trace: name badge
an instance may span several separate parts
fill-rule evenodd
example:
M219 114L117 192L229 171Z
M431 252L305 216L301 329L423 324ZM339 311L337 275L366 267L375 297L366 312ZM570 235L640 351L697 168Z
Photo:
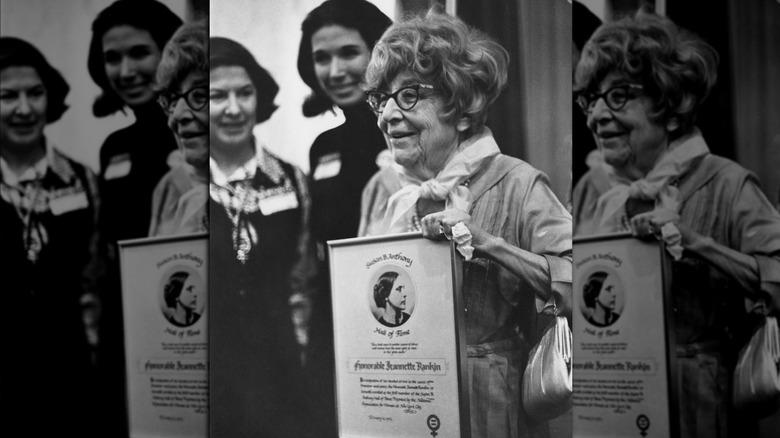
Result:
M266 216L279 212L296 208L299 206L296 194L292 192L282 194L273 196L259 200L259 207L261 212Z
M341 167L340 153L335 153L326 155L320 158L319 162L313 174L313 178L315 181L334 177L339 174Z
M104 174L104 178L107 180L110 180L124 177L128 175L131 169L132 165L129 154L122 154L111 158L111 161Z
M51 199L49 202L49 206L52 213L56 216L58 216L71 211L87 208L89 204L86 192L74 193Z

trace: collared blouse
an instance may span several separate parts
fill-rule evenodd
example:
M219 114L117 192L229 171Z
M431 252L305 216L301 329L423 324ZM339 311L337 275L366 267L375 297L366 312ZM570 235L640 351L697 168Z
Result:
M674 263L673 283L677 344L704 343L714 341L721 343L729 336L726 332L740 312L734 310L743 308L743 298L768 299L776 306L780 305L780 215L760 189L755 175L728 159L708 154L693 164L690 170L676 181L681 196L680 221L702 236L686 249L681 260ZM609 178L601 168L595 168L587 173L575 189L575 235L585 235L599 218L594 217L599 196L610 188ZM756 271L745 267L745 257L755 260ZM704 257L721 261L719 268L707 262ZM703 141L701 134L696 134L689 141Z
M535 427L523 411L520 399L520 384L528 352L537 339L538 325L544 320L537 316L546 309L558 312L557 306L568 308L571 299L572 263L571 216L552 191L544 174L523 161L503 155L498 155L486 161L467 182L473 200L469 212L473 222L489 234L500 237L509 244L545 258L546 268L537 269L517 263L525 275L519 277L497 263L480 257L464 263L463 295L465 300L467 356L470 380L471 433L473 437L523 437L536 432ZM376 234L385 213L390 196L401 188L400 180L392 167L381 170L370 180L363 193L361 236Z

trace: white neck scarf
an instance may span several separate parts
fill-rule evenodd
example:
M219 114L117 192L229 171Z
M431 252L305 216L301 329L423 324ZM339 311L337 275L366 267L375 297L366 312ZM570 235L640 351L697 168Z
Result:
M679 214L680 198L679 190L671 183L687 172L695 160L710 153L699 131L696 127L692 133L672 142L668 151L661 158L651 171L643 178L632 182L616 175L613 168L605 164L613 187L600 196L597 202L596 217L601 218L598 233L607 233L625 231L626 215L624 206L627 200L631 198L654 201L656 209L667 209Z
M444 200L446 208L455 208L468 212L472 200L470 190L461 184L468 179L481 168L484 161L501 153L495 141L489 128L485 127L481 133L471 137L459 145L444 167L434 178L424 181L407 174L401 166L395 166L401 179L402 189L391 196L389 200L382 227L388 233L399 233L407 231L407 214L416 207L416 203L420 198L438 200Z

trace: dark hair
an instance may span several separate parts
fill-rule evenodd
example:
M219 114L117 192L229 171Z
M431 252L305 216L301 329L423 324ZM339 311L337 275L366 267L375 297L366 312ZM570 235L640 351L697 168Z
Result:
M596 300L601 292L601 289L605 280L609 276L608 272L598 271L589 276L583 289L583 293L585 305L590 308L595 307Z
M199 72L208 77L209 69L208 42L209 44L208 27L206 22L202 20L195 22L188 22L181 26L174 34L165 46L156 74L156 85L157 91L168 90L182 83L191 72Z
M165 284L163 292L164 301L169 308L175 308L177 303L177 299L181 294L184 284L190 275L188 272L182 271L177 271L170 276L168 282Z
M310 12L302 23L302 34L297 63L300 76L313 92L305 101L303 105L303 114L307 117L317 116L333 108L333 102L324 92L319 85L315 72L312 54L312 35L322 28L331 25L338 25L358 32L368 48L370 52L387 27L391 25L392 21L374 5L365 0L328 0Z
M40 77L43 84L46 89L47 97L46 120L47 124L57 121L69 107L65 103L65 99L71 88L57 69L51 66L40 51L27 41L13 37L0 37L0 69L4 69L12 66L21 67L29 66L35 69Z
M97 117L103 117L124 109L125 103L112 89L106 74L102 43L104 34L116 26L126 25L148 31L161 52L169 39L182 24L182 20L165 5L154 0L118 0L99 13L97 17L92 24L92 38L90 44L88 59L88 70L93 80L102 90L102 94L98 96L93 104L93 114Z
M210 41L209 54L209 70L222 66L239 66L244 68L257 91L256 123L261 123L269 119L274 111L278 108L274 103L274 99L280 89L275 81L265 69L261 67L251 53L240 43L224 37L212 37Z
M619 72L643 85L646 94L655 101L655 106L650 116L651 120L664 123L675 118L681 128L670 134L673 140L692 129L698 107L705 100L717 80L718 55L715 49L697 36L679 27L667 18L640 10L634 17L630 16L605 24L598 29L585 46L576 69L574 91L579 92L596 89L604 78L612 72Z
M389 271L381 275L378 280L376 285L374 285L373 294L374 302L378 308L386 308L386 301L390 294L395 281L399 275L397 272Z

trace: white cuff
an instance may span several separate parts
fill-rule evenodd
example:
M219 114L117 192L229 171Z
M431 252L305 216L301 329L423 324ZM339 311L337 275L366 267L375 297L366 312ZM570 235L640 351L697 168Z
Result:
M468 261L472 259L474 248L471 244L472 240L472 235L463 222L459 222L454 226L452 228L452 235L450 239L456 241L456 248L460 254L464 257L465 261Z
M679 261L682 256L683 248L681 244L682 238L679 230L672 222L668 222L661 227L661 237L666 246L667 252L672 256L675 261Z

